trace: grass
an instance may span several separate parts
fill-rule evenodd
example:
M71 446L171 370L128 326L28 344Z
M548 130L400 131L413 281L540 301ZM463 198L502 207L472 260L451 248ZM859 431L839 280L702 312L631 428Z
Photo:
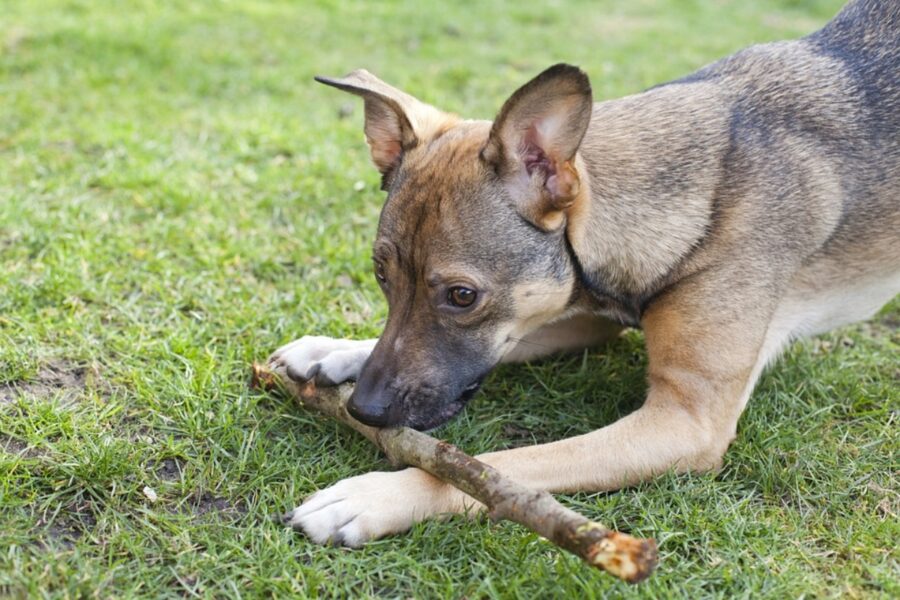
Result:
M748 44L805 34L836 13L840 0L521 2L195 2L30 1L4 4L0 18L0 597L253 597L270 595L428 597L897 597L900 593L900 463L899 301L873 322L795 345L757 388L720 475L670 476L620 493L566 495L564 502L607 524L660 540L662 559L657 575L633 588L582 566L518 526L460 519L419 525L408 535L382 540L358 551L318 547L268 519L311 492L344 477L387 466L375 450L347 430L305 414L284 398L248 391L248 363L304 332L359 337L377 335L386 310L370 272L369 248L382 198L362 140L360 102L312 83L314 73L339 75L361 65L438 106L469 116L490 117L514 88L555 60L575 62L590 72L598 99L624 95L680 75ZM465 414L440 433L473 453L592 430L635 408L643 398L645 356L639 331L607 349L539 364L501 368Z

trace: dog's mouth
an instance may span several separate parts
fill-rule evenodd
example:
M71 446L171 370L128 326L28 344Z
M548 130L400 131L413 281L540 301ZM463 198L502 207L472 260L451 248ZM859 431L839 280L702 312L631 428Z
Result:
M436 428L446 423L455 417L464 409L467 404L480 388L485 377L483 374L463 389L460 395L455 399L445 403L436 411L430 414L410 425L412 428L422 431L428 431Z
M483 381L483 377L480 377L463 389L462 393L459 398L459 399L465 403L473 397L480 387Z

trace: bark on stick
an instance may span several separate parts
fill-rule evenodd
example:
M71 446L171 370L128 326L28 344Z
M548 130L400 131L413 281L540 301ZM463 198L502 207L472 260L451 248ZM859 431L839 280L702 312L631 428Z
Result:
M377 429L360 423L347 412L346 403L353 389L352 384L317 389L313 382L299 383L280 373L254 363L253 368L253 387L285 389L304 406L342 422L363 435L381 449L392 463L417 467L456 487L485 505L492 518L509 520L523 525L560 547L580 557L590 565L603 570L630 583L640 582L650 575L657 563L657 548L654 540L637 538L608 529L563 506L548 492L530 489L508 478L492 467L466 454L451 444L406 427Z

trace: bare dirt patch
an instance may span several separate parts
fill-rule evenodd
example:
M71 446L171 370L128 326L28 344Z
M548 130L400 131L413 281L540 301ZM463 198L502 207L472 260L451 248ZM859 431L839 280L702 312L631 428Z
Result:
M42 516L38 520L36 524L38 532L37 543L45 549L50 549L55 546L66 548L70 548L82 538L93 530L97 523L92 504L88 502L67 505L54 514Z
M168 482L174 481L180 479L181 477L184 466L184 460L173 458L167 458L154 464L154 469L158 478L163 481Z
M0 384L0 405L14 401L21 397L32 399L45 399L60 397L65 401L74 400L86 387L88 371L86 368L71 362L62 360L54 360L43 365L35 376L27 380L20 380Z
M18 456L22 458L35 458L44 454L39 450L30 446L22 441L2 433L0 433L0 453L5 453Z
M231 512L235 509L230 502L225 498L217 497L208 493L203 493L192 501L191 505L193 513L198 516L202 516L210 512L220 513Z
M172 497L172 492L166 492L165 488L157 488L162 509L171 514L189 518L193 523L208 523L212 521L221 520L228 522L236 521L248 513L248 508L242 500L233 501L227 498L216 495L208 491L194 491L183 497L174 504L170 504L164 501L164 496Z
M231 502L226 498L218 497L208 492L204 492L199 494L195 494L190 500L189 505L191 513L197 518L202 517L208 514L235 518L244 515L247 511L246 507L239 503L236 504Z

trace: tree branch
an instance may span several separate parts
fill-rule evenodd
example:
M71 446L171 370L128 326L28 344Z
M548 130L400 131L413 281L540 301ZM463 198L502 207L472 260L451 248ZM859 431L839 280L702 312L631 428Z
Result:
M351 384L317 390L313 382L297 383L283 373L269 370L262 365L253 364L253 386L267 389L282 388L298 399L301 405L340 421L363 435L381 449L393 464L418 467L463 491L486 506L492 518L509 520L523 525L590 564L630 583L637 583L649 576L657 562L657 548L654 540L637 538L608 529L563 506L548 492L527 488L506 477L492 467L466 454L451 444L406 427L378 429L360 423L347 412L346 405L353 388Z

